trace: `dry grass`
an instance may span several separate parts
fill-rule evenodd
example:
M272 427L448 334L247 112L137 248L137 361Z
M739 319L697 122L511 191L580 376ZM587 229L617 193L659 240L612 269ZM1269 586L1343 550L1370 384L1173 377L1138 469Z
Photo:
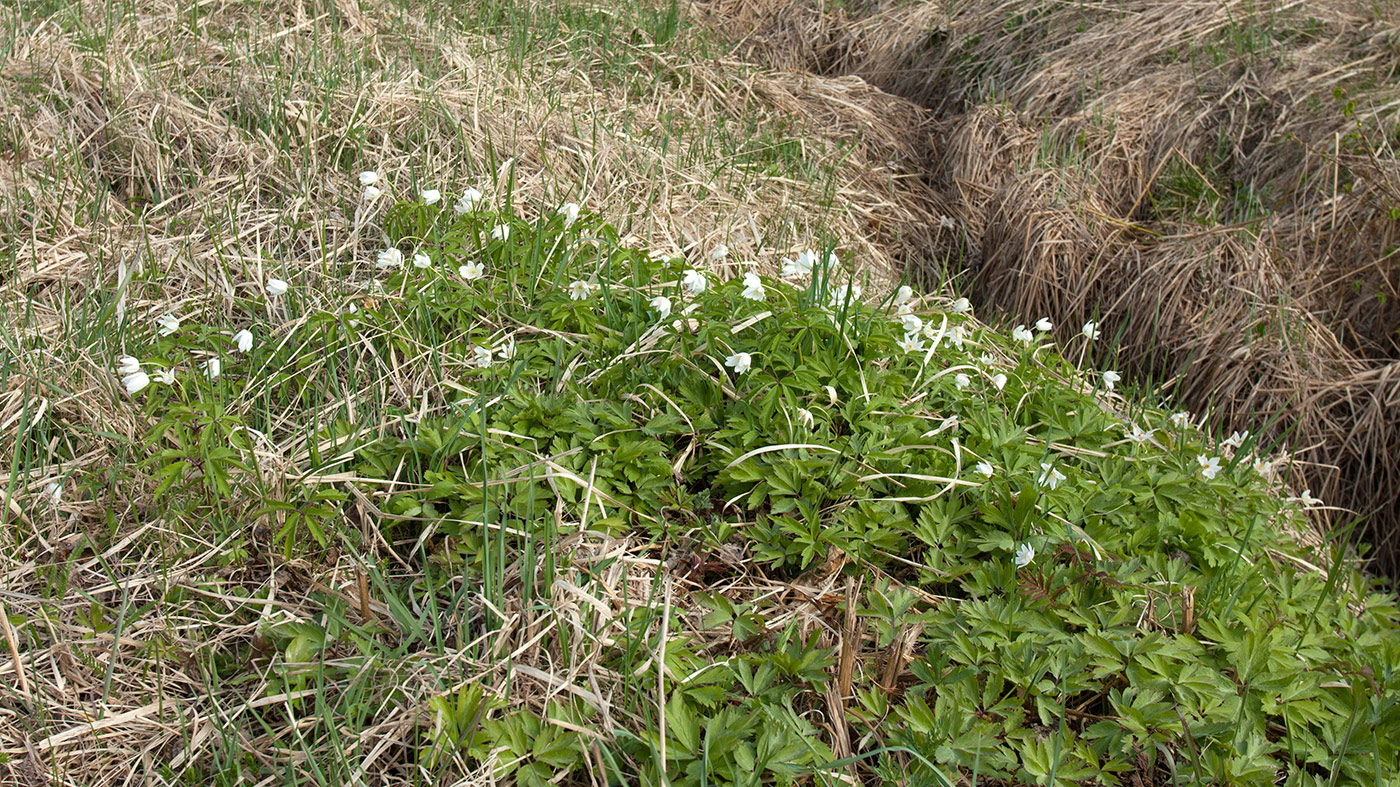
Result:
M656 248L702 259L713 244L727 243L736 259L770 265L819 232L840 239L842 258L858 261L879 285L920 257L941 207L901 183L925 169L926 111L856 79L758 72L732 58L696 59L643 39L614 43L623 53L599 49L585 31L562 30L550 45L505 52L491 30L478 34L375 0L317 3L272 0L255 4L152 2L124 9L105 2L0 9L0 27L14 34L0 48L0 225L5 263L0 286L9 325L0 380L0 473L8 522L0 531L0 604L20 639L0 660L0 785L157 783L186 764L283 757L301 770L314 765L297 745L303 734L357 724L335 714L316 722L294 690L264 680L225 686L207 666L218 659L247 658L260 674L270 646L261 633L277 623L324 620L339 599L347 625L373 618L411 640L412 628L482 617L481 606L405 621L385 605L380 589L414 577L384 575L362 585L362 566L333 552L318 563L281 560L259 532L243 562L229 564L225 544L201 541L197 523L159 522L150 508L151 477L129 470L128 451L149 418L119 388L109 368L119 346L87 328L88 304L113 291L123 264L134 280L122 302L129 320L147 321L166 311L217 325L270 274L313 284L325 259L363 258L379 241L363 235L355 172L372 167L393 182L439 186L447 196L512 173L518 201L550 205L577 199ZM477 678L530 708L571 693L607 716L620 676L600 673L588 645L618 620L618 611L659 604L657 567L641 544L605 539L566 545L577 570L556 585L548 610L499 609L507 624L487 640L445 654L424 641L403 645L397 661L338 683L386 712L343 746L360 783L418 783L417 752L431 723L425 700ZM259 464L293 483L304 472L307 446L260 444ZM369 383L385 401L416 402L427 382L389 375ZM285 725L227 740L221 730L254 729L246 714L270 706L285 709ZM573 651L550 651L536 635L548 626L578 629ZM54 482L66 491L59 506L47 505L44 489ZM621 75L604 67L621 54L637 65ZM601 561L609 565L585 583L579 571ZM800 599L793 614L818 619ZM460 766L461 783L485 781Z
M1258 429L1299 449L1306 465L1297 483L1333 503L1332 525L1345 526L1352 512L1364 515L1380 572L1400 573L1400 387L1400 219L1400 90L1400 16L1393 2L1129 3L1104 7L1007 0L957 4L872 2L822 14L806 2L762 3L723 0L704 6L735 29L740 51L780 67L854 75L930 109L939 120L931 144L934 182L965 230L960 244L930 256L960 252L978 298L1024 322L1049 314L1065 332L1098 317L1119 340L1113 352L1144 381L1181 378L1177 388L1190 407L1208 411L1220 429Z

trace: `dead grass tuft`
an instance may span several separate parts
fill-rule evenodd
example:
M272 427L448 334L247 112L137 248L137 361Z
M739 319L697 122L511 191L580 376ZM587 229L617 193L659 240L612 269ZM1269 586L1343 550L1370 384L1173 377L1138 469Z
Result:
M1114 352L1145 381L1180 377L1179 390L1192 408L1208 409L1221 429L1248 429L1279 415L1266 437L1302 449L1298 483L1337 506L1330 522L1344 526L1352 511L1365 515L1381 572L1400 573L1400 417L1395 405L1394 368L1400 357L1400 171L1395 147L1400 141L1400 33L1392 7L1363 2L1183 3L1135 2L1105 6L1057 5L1031 0L990 0L968 4L872 2L817 15L805 4L717 0L705 8L737 29L740 50L769 63L856 76L932 110L939 126L932 140L935 188L947 196L967 236L964 265L981 300L1026 322L1048 314L1067 331L1098 317L1121 339Z

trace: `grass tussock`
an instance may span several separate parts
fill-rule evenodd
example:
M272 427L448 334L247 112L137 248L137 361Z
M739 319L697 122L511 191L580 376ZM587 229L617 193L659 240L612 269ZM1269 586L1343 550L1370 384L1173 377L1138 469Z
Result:
M1133 3L1091 7L1015 0L973 3L871 3L818 11L809 3L718 2L704 6L740 31L744 51L776 65L827 74L853 74L930 109L938 119L932 177L966 232L945 255L961 254L969 283L982 301L1028 320L1050 314L1066 329L1099 317L1122 340L1115 352L1144 382L1177 379L1185 401L1226 431L1276 416L1266 438L1297 447L1307 462L1298 481L1333 503L1332 526L1345 529L1353 513L1362 515L1378 570L1393 574L1400 565L1400 473L1394 461L1400 440L1395 369L1400 357L1400 170L1395 153L1400 142L1400 35L1393 3Z

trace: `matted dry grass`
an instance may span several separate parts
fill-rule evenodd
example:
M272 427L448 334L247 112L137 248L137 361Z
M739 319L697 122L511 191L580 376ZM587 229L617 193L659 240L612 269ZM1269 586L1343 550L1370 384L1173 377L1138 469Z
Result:
M1118 341L1112 352L1143 381L1178 378L1182 398L1224 430L1265 428L1262 440L1280 440L1301 451L1302 477L1293 481L1332 503L1331 526L1345 526L1354 512L1365 516L1378 571L1400 574L1400 170L1400 11L1393 2L1132 2L1098 6L1007 0L952 4L873 1L830 11L802 1L716 0L701 7L734 30L742 52L780 67L857 76L930 109L939 119L931 144L934 182L964 231L959 243L929 256L963 253L964 271L980 301L1026 322L1048 315L1067 333L1096 318Z

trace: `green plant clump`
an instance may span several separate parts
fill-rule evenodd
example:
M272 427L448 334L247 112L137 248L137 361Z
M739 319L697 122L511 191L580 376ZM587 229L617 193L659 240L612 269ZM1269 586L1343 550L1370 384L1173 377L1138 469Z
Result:
M305 322L328 358L366 345L398 375L437 374L437 403L385 403L396 415L369 432L348 421L322 431L349 459L354 493L375 500L388 542L427 545L428 577L460 578L482 596L446 647L467 648L520 608L547 607L559 582L581 584L603 567L573 565L571 553L584 536L641 544L654 559L653 603L630 607L593 633L594 675L612 676L611 700L581 689L530 707L493 680L464 681L434 698L418 764L433 770L457 761L524 785L595 783L775 784L885 780L911 784L1395 784L1400 724L1400 635L1393 597L1376 593L1336 552L1328 559L1290 535L1306 528L1297 500L1279 494L1278 468L1245 434L1215 443L1182 414L1134 403L1115 392L1118 375L1078 368L1101 330L1091 322L1069 347L1052 347L1043 327L1004 334L975 322L963 301L916 297L905 288L877 302L828 250L802 252L777 280L751 274L725 281L684 261L629 247L607 223L572 206L516 212L505 189L500 200L400 201L387 214L377 291L350 311L311 311ZM162 473L169 493L217 498L252 465L246 437L220 408L180 406L158 435L233 435L202 477ZM337 541L332 522L345 493L267 504L287 554ZM576 648L563 625L540 634L551 653Z

